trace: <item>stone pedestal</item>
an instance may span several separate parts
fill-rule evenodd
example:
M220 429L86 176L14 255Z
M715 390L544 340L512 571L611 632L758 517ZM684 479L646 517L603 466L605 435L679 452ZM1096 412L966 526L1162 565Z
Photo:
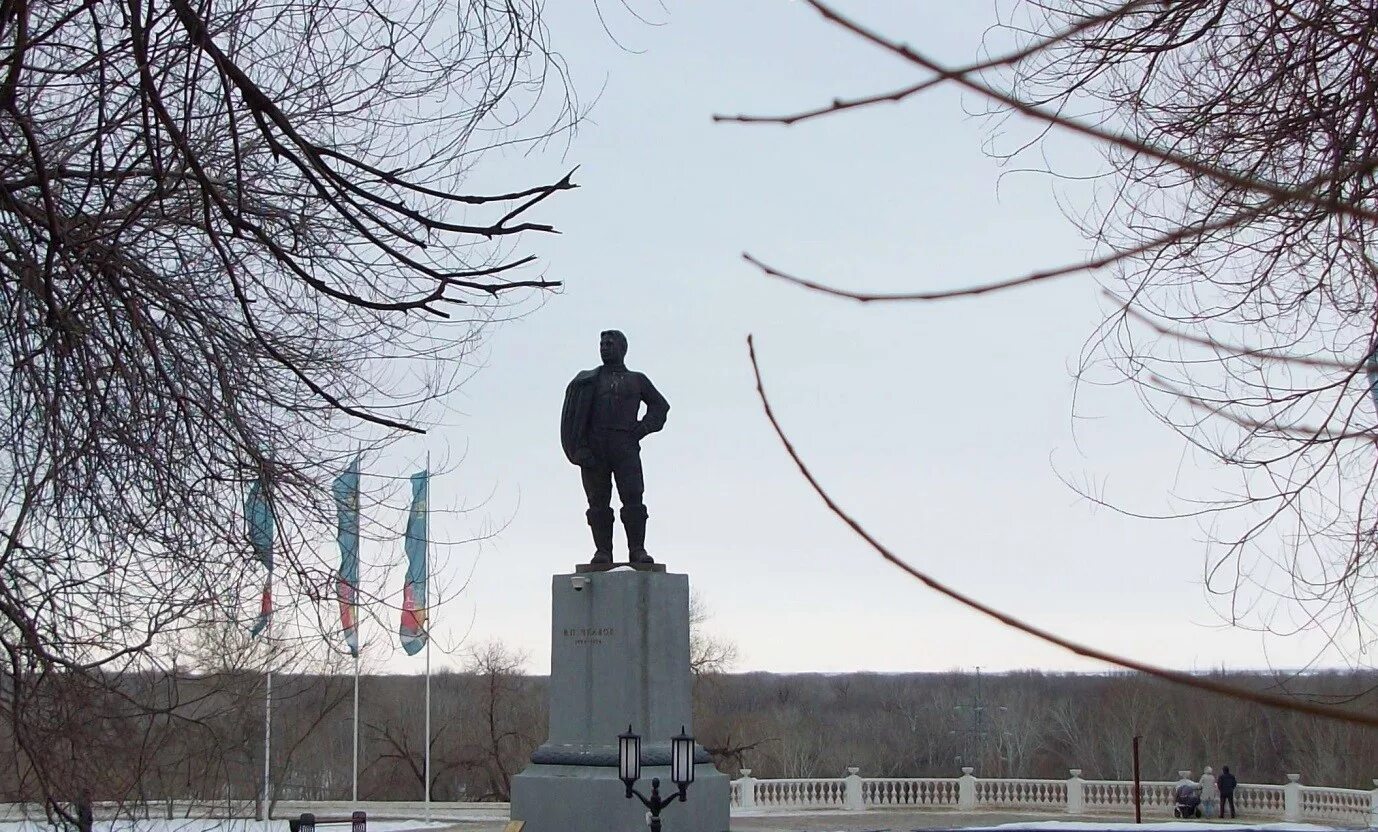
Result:
M689 585L686 574L618 569L604 572L557 575L552 578L553 620L548 741L533 753L531 765L513 778L511 786L511 819L527 821L523 832L635 832L646 828L645 809L637 799L627 799L617 769L617 735L631 728L642 737L642 777L636 788L649 796L651 778L659 776L663 795L676 790L670 780L670 739L684 727L692 734L688 618ZM696 774L686 802L675 802L661 812L664 832L727 832L730 784L701 747L696 755Z

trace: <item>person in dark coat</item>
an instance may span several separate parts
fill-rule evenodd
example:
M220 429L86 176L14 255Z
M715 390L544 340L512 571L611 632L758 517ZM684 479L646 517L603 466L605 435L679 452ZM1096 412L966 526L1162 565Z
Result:
M1225 805L1229 805L1231 819L1237 817L1234 797L1234 793L1238 783L1237 778L1231 772L1228 766L1224 766L1217 783L1220 794L1220 818L1225 818Z
M561 446L570 462L579 466L588 505L586 515L596 547L591 564L612 564L613 514L610 500L614 481L622 504L621 513L631 563L654 563L645 548L645 532L648 513L643 501L644 483L640 455L640 440L664 427L670 405L644 374L626 369L627 338L620 331L610 330L600 333L601 367L579 373L567 387L561 418ZM644 403L647 412L639 415Z

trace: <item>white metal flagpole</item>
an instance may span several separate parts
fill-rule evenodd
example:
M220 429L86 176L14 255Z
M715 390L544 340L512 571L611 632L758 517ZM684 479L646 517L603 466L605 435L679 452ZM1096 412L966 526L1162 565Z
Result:
M264 636L268 647L267 660L265 664L265 675L266 679L265 690L264 753L263 770L263 792L261 800L262 819L266 824L269 820L271 742L272 666L272 644L271 640L272 618L271 614L265 625ZM271 599L272 590L272 577L270 572L268 577L266 591Z
M354 708L353 729L352 787L352 802L357 803L358 799L358 761L359 739L359 657L356 652L354 659L354 680L353 703ZM356 635L358 624L356 620Z
M350 593L351 622L354 629L354 638L353 653L354 665L352 763L352 781L351 800L357 805L358 799L359 718L360 654L362 650L359 595L361 582L358 566L359 542L358 534L360 503L359 482L357 477L353 484L353 522L354 540L353 553L355 562ZM358 447L354 461L356 469L362 455L362 448Z
M427 627L425 701L425 804L426 820L430 819L431 778L430 773L431 768L430 761L431 747L430 678L430 656L429 619L428 614Z
M426 484L427 490L425 510L426 514L426 605L424 631L426 636L425 703L425 728L424 783L425 816L428 821L431 816L431 707L430 674L431 635L430 631L432 623L431 606L430 565L431 555L429 543L430 532L429 525L430 478L429 453L427 451L426 468Z

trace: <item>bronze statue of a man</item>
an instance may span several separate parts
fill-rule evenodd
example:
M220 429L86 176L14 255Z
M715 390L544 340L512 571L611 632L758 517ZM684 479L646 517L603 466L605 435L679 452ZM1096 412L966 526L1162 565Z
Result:
M670 405L644 374L628 370L624 363L628 341L621 331L609 330L600 334L601 367L579 373L567 387L562 411L561 436L563 450L570 462L580 467L588 506L586 515L595 543L594 564L611 564L614 514L611 508L612 483L616 482L631 563L653 563L644 546L647 511L643 501L643 479L639 443L642 438L663 428ZM639 415L643 402L647 408L644 416Z

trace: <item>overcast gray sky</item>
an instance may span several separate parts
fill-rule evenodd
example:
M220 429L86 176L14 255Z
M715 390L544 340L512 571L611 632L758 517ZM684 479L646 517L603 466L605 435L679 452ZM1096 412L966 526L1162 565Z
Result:
M1201 493L1217 475L1186 454L1180 440L1145 414L1129 388L1074 389L1072 369L1101 311L1095 281L1081 276L994 296L929 305L862 307L768 281L740 260L742 251L828 282L864 289L941 288L998 278L1083 257L1088 249L1057 204L1079 194L1036 174L1010 174L982 151L993 125L969 114L980 104L943 89L911 101L789 128L714 125L713 112L785 112L910 81L909 68L870 50L790 0L668 0L668 12L641 5L661 26L640 25L615 2L602 5L626 52L605 34L589 2L548 3L549 27L592 114L569 145L487 159L475 173L475 185L525 186L579 164L579 190L558 196L542 211L564 234L528 242L566 289L524 318L493 330L482 357L486 365L462 390L428 447L464 464L432 484L432 506L486 504L462 519L437 519L438 535L456 538L511 520L495 541L445 551L451 571L473 573L467 592L437 613L445 638L499 639L529 652L534 672L548 668L550 579L591 556L578 473L559 452L557 425L564 386L577 371L597 364L597 332L620 327L630 338L629 366L647 373L673 405L666 429L644 442L650 552L674 571L686 571L714 614L709 628L738 644L741 671L929 671L962 667L1100 669L962 609L886 565L823 509L772 436L754 393L744 339L754 332L767 384L786 429L834 495L882 540L933 576L1039 625L1103 648L1179 668L1300 666L1318 649L1314 641L1271 641L1223 626L1202 589L1203 531L1193 522L1135 520L1088 504L1058 477L1085 482L1128 507L1161 512L1173 493ZM971 60L996 13L991 3L898 1L849 4L867 19L950 60ZM1094 165L1093 151L1069 141L1054 144L1062 165ZM394 657L389 667L420 670L420 661ZM365 639L396 637L366 627Z

